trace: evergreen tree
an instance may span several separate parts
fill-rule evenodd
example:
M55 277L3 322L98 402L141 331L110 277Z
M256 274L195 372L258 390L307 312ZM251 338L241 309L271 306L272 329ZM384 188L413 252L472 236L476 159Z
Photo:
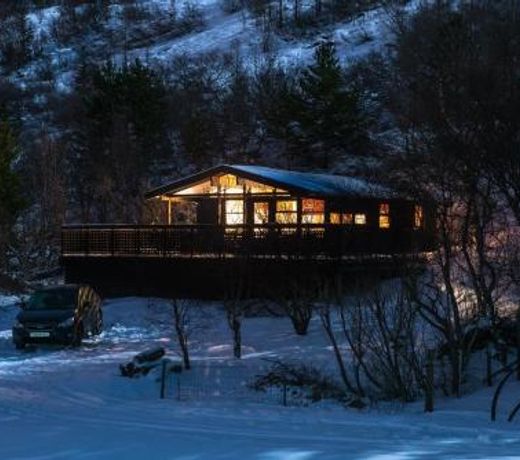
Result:
M213 59L196 60L192 61L184 57L174 61L171 70L170 105L170 124L176 136L178 153L182 161L186 161L199 168L207 167L213 165L216 159L224 160L225 149L224 130L223 101L226 95L226 87L216 76L216 69L221 72L221 63Z
M230 83L222 102L223 128L226 144L226 152L228 158L238 157L242 162L249 155L253 153L251 150L253 148L252 141L254 137L255 125L255 110L253 104L253 97L251 91L251 80L241 62L236 62L235 67L232 73Z
M0 64L10 69L17 69L28 63L32 57L32 46L34 38L34 33L27 20L28 6L25 2L17 2L13 15L10 20L3 23L4 30L0 31Z
M326 169L331 166L333 158L337 158L347 153L359 152L367 138L365 121L361 108L359 93L353 88L349 88L338 60L334 44L329 42L324 42L316 48L314 63L305 69L299 81L299 102L296 106L297 113L296 117L301 127L303 139L302 140L309 150L311 163Z
M110 220L133 221L138 219L142 201L141 197L145 180L154 161L163 153L167 136L165 132L165 93L163 81L151 70L137 61L119 68L111 63L98 67L82 69L77 88L83 101L77 115L78 124L75 129L73 158L75 176L74 180L77 200L82 209L83 217L89 220L104 221Z
M285 167L290 168L301 165L301 153L305 148L300 125L297 120L298 116L301 112L301 102L298 96L297 87L297 82L294 77L281 68L268 67L256 76L255 89L255 103L265 124L266 130L272 137L285 143Z
M17 174L13 171L12 166L18 152L17 141L15 133L11 125L5 112L0 109L0 267L4 266L6 261L6 251L11 235L12 228L17 216L23 207L23 200L21 195L19 179Z

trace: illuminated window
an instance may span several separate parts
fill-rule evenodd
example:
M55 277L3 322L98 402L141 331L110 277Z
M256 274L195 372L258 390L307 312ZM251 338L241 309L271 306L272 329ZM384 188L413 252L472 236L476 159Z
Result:
M279 189L269 185L264 184L249 180L239 179L238 182L242 182L245 186L247 193L256 194L270 194L274 193L281 194L289 194L286 190Z
M355 225L366 225L366 214L362 214L360 213L358 214L354 214L354 221Z
M331 224L335 224L352 225L353 223L353 214L351 213L331 213L330 216L330 222Z
M302 223L307 224L323 224L325 220L324 210L325 208L325 204L323 200L311 199L302 199Z
M276 201L276 223L287 224L297 224L297 200L284 200L282 201Z
M342 223L348 225L352 225L353 223L353 214L351 213L343 213L342 216Z
M219 176L218 179L218 183L221 187L226 188L236 187L238 185L238 181L236 176L229 174L224 174L226 175Z
M264 224L268 223L269 219L269 203L267 202L255 202L254 205L254 224Z
M380 203L379 214L379 228L386 229L390 228L390 207L388 203L382 203L381 205Z
M192 186L179 190L174 193L176 195L190 195L203 194L216 193L216 187L211 183L214 181L205 181L205 182Z
M333 224L341 224L341 214L337 213L330 213L330 223Z
M244 204L243 200L226 200L225 204L226 224L230 225L243 224L244 222Z
M424 214L423 207L419 205L415 205L414 208L414 227L415 229L419 229L423 227L424 221Z

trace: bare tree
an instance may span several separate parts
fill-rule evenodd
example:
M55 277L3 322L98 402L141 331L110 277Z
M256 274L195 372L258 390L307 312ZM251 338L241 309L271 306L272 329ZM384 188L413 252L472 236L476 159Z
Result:
M398 114L398 124L407 140L400 169L413 194L432 198L436 205L437 238L438 250L434 253L427 273L414 281L410 292L418 306L420 314L444 341L448 362L451 394L459 395L472 348L471 331L484 321L493 327L499 320L499 308L513 276L509 269L511 257L519 246L511 237L511 224L515 217L518 225L518 159L518 119L511 107L518 105L517 84L505 77L518 68L518 49L505 44L517 42L519 33L517 7L511 4L500 6L491 2L472 2L455 9L443 1L423 6L414 17L396 19L397 51L388 70L394 75L388 91L391 110ZM503 48L507 55L497 60Z
M237 299L225 301L224 306L226 311L228 324L232 333L233 343L233 354L235 358L240 359L242 355L242 337L241 330L242 322L246 308L244 301Z
M311 300L303 295L296 295L293 299L286 301L284 305L285 310L291 320L296 334L301 335L307 335L309 325L313 314L314 306Z
M363 394L360 387L356 388L352 382L352 378L349 373L343 352L337 339L334 324L333 306L327 302L320 305L319 311L321 323L328 338L332 346L334 354L338 367L341 379L348 393Z
M172 299L171 303L173 310L174 325L181 356L182 356L184 368L187 370L191 369L190 352L190 344L195 334L205 328L205 323L202 317L201 306L196 302L189 300Z
M426 350L426 344L422 336L415 304L400 287L392 286L386 289L380 288L367 297L360 294L345 299L341 295L328 293L327 297L334 300L321 304L320 317L326 334L332 346L339 369L341 377L347 391L360 396L367 396L371 398L398 399L405 402L415 400L422 392L426 384L423 368Z
M393 286L391 291L380 288L366 298L357 299L352 303L342 303L340 307L340 321L343 333L352 352L357 379L365 381L368 387L374 389L381 397L396 399L406 402L416 400L425 386L423 368L427 345L422 334L416 306L403 292L400 288Z
M306 335L314 310L314 303L317 299L316 292L316 285L315 280L288 279L286 284L274 294L273 301L282 307L286 315L290 318L296 334L301 335Z
M64 221L67 204L66 191L68 186L66 176L63 172L66 168L65 151L63 143L53 138L43 129L39 140L26 155L23 169L32 207L25 212L19 220L17 228L17 236L13 251L20 267L25 273L29 273L35 269L44 269L53 268L58 265L59 239L60 228Z
M228 273L228 281L226 298L224 302L224 308L226 312L227 320L230 329L232 333L233 343L233 353L235 358L240 359L242 355L242 332L241 328L243 319L249 310L251 305L251 301L248 297L248 290L247 282L248 278L247 265L247 259L237 261L237 262Z

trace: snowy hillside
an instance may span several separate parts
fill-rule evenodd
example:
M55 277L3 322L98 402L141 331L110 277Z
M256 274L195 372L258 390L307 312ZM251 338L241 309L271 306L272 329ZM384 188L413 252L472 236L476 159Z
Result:
M115 459L255 459L259 460L354 459L411 459L514 458L520 447L518 424L490 423L488 411L492 391L484 390L459 400L439 401L437 412L425 416L420 403L402 408L396 405L373 407L360 412L322 403L304 407L296 405L282 406L276 395L260 395L243 386L266 363L261 358L314 356L315 364L330 368L333 358L317 321L312 322L309 337L295 337L287 318L248 318L244 324L245 357L239 363L231 357L230 338L222 311L215 305L201 306L211 326L198 335L193 343L194 369L180 376L181 397L179 402L175 377L168 387L167 400L160 400L157 374L134 380L118 376L118 365L145 348L159 344L167 347L170 356L175 359L170 307L163 302L143 299L122 299L106 302L104 309L106 330L99 339L89 341L79 350L43 347L25 352L16 351L10 342L9 328L17 311L16 307L5 307L0 318L0 456L3 460L26 459ZM512 406L513 400L503 402L503 411ZM508 391L508 398L514 397L515 391Z
M256 60L275 57L288 66L305 64L311 61L316 42L321 38L327 37L336 43L340 56L345 62L365 56L369 53L380 51L392 41L390 26L390 10L380 7L361 13L353 19L324 27L309 34L311 36L302 38L277 37L271 50L264 54L261 49L262 33L255 19L249 13L241 12L228 15L222 11L219 0L205 0L198 3L203 10L207 26L202 30L173 40L161 41L160 37L148 47L134 50L129 55L133 57L148 58L153 61L167 61L181 54L196 55L214 52L224 53L238 50L243 57L254 65ZM403 10L408 13L413 10L416 2L411 2Z
M300 36L284 33L269 32L268 38L259 20L246 9L226 13L223 0L204 0L188 3L172 12L174 2L167 0L147 0L136 2L140 14L129 23L125 15L125 2L111 2L104 22L93 32L79 26L68 33L66 40L60 30L66 23L59 6L36 8L28 14L26 19L39 50L28 64L10 74L11 80L24 90L51 82L54 91L61 93L70 92L78 66L85 55L98 60L113 59L117 60L138 58L153 65L170 63L176 56L187 55L193 57L214 53L237 53L253 67L266 60L275 59L286 66L303 65L311 60L316 43L324 37L336 43L340 58L346 64L373 52L382 51L392 43L391 22L396 10L378 6L361 10L352 17L338 22L311 28ZM174 26L168 27L168 22L173 14L181 18L189 14L194 24L179 31ZM414 11L419 2L414 0L406 3L400 10L406 14ZM289 4L284 12L288 17L293 13ZM80 14L83 8L79 6L74 14ZM188 6L193 7L193 11L186 11ZM308 3L302 2L302 8ZM194 10L197 16L193 18Z

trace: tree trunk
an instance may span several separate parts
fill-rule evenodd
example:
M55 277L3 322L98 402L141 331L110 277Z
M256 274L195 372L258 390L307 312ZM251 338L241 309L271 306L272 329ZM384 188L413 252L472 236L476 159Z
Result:
M234 357L237 359L241 359L241 323L239 319L234 318L232 323L233 339L233 347Z
M356 392L348 376L347 370L340 350L333 330L330 318L330 312L321 312L321 315L320 315L324 329L331 343L340 372L341 377L346 388L350 392L355 394Z
M187 370L191 369L191 364L189 354L188 342L187 337L183 337L181 338L183 339L179 338L179 342L182 354L183 359L184 367Z
M458 347L454 348L450 351L450 362L452 371L451 376L451 393L458 398L460 395L461 366L460 351Z
M184 367L187 370L191 369L191 365L189 355L189 344L188 337L184 323L184 317L187 311L183 311L183 307L178 305L176 302L173 304L174 310L174 314L175 328L178 341L182 356Z

